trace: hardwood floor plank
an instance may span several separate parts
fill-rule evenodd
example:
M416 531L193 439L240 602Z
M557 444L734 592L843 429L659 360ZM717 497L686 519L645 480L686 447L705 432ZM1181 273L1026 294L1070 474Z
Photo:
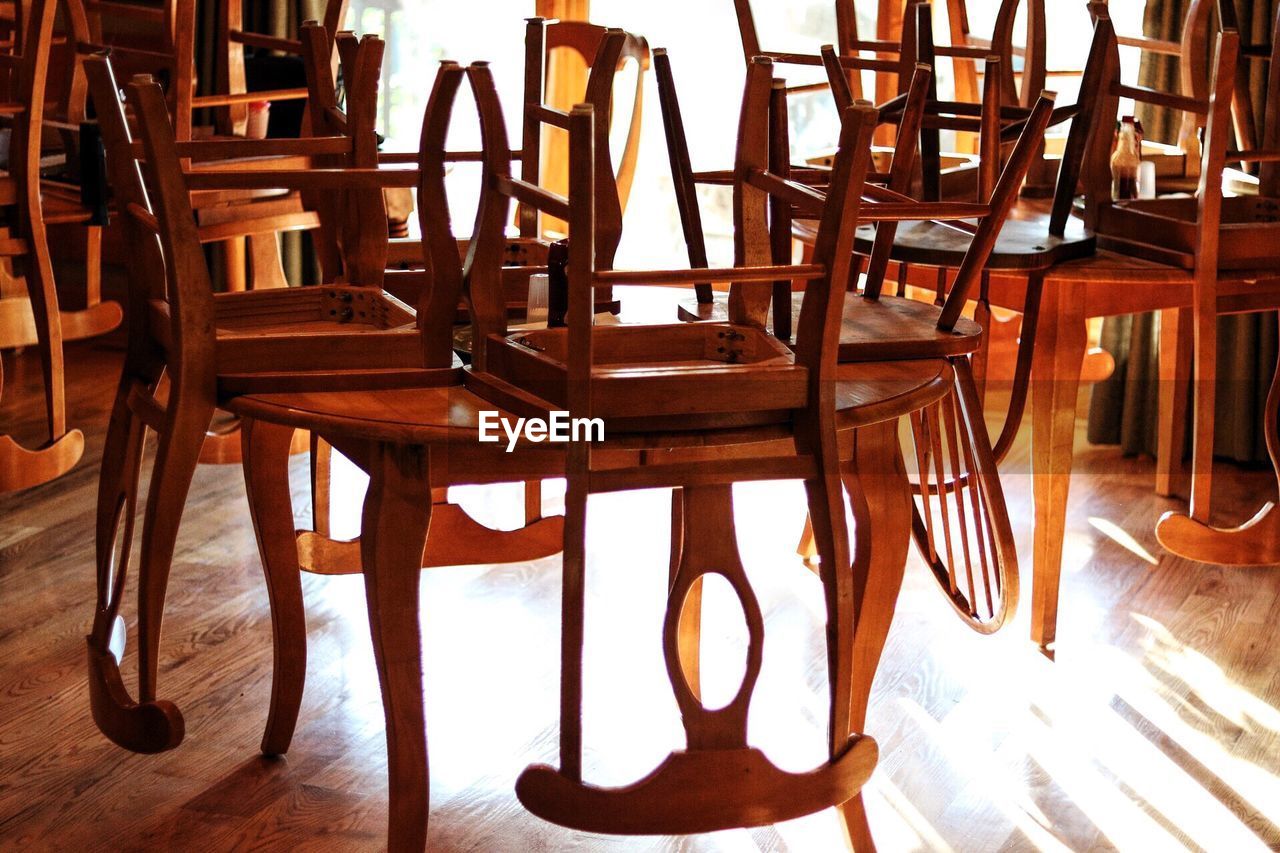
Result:
M1152 495L1153 464L1078 441L1067 532L1057 660L1049 661L1025 641L1027 611L996 637L979 637L956 622L914 553L872 698L867 728L880 744L883 759L867 790L867 811L882 850L1275 849L1280 846L1280 612L1280 571L1198 566L1162 553L1152 531L1159 513L1177 504ZM64 479L0 502L0 848L381 850L387 809L385 734L360 577L303 577L310 658L298 729L286 759L257 756L270 691L271 633L265 588L237 466L199 468L178 540L161 648L160 692L178 701L187 716L187 740L173 752L148 757L126 754L100 736L89 717L82 650L93 601L92 525L97 463L120 355L109 347L75 344L69 355L69 395L86 436L85 460ZM826 813L775 827L692 838L614 838L573 834L524 813L511 790L525 764L555 758L560 561L553 558L523 565L431 570L420 577L427 722L432 774L429 846L447 850L534 849L609 851L839 850L838 821ZM587 546L586 776L607 784L635 780L681 740L659 644L666 580L669 501L664 491L594 498ZM738 490L740 548L766 618L765 660L749 733L783 766L803 767L821 756L826 713L821 586L792 553L804 518L799 485L764 483ZM38 429L33 357L5 355L4 429ZM707 593L705 678L713 681L734 655L732 602ZM1006 488L1024 562L1031 551L1025 437L1008 462ZM1221 510L1243 518L1270 485L1266 472L1222 470ZM461 489L461 499L493 520L520 509L518 492ZM339 477L334 501L339 529L351 529L364 486ZM308 516L306 459L294 458L290 481L300 522ZM132 647L123 667L127 681L137 677Z

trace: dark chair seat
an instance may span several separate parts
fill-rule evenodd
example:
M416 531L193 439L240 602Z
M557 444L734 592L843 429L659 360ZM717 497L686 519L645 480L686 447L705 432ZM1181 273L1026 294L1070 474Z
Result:
M941 308L933 304L903 297L881 296L879 300L867 300L851 294L846 300L840 338L839 360L844 363L911 358L947 358L969 354L978 350L983 330L975 321L961 318L952 332L939 331L937 324ZM712 303L699 303L692 297L680 304L680 317L688 321L723 321L727 316L727 294L716 293ZM793 297L792 317L798 316L804 293L795 293Z
M1049 234L1049 209L1048 200L1020 200L1002 229L985 268L1005 271L1042 270L1059 263L1091 256L1096 253L1097 243L1095 235L1085 229L1080 219L1070 217L1062 238ZM891 256L893 261L954 269L960 265L971 241L970 235L954 227L930 221L898 223ZM793 237L810 246L816 233L816 222L798 219L793 226ZM871 252L876 226L859 227L855 251L865 255Z

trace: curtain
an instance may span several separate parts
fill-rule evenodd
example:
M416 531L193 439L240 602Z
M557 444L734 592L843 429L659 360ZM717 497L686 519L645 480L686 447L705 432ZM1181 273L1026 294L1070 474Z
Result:
M1154 454L1156 445L1159 317L1155 313L1107 319L1103 325L1101 345L1115 357L1116 369L1112 377L1093 388L1088 423L1088 440L1094 444L1119 444L1125 454ZM1277 327L1274 313L1226 316L1219 319L1216 454L1241 463L1259 463L1268 461L1262 425L1266 394L1277 363ZM1278 0L1237 0L1242 44L1269 43ZM1189 0L1147 0L1144 31L1154 37L1177 40L1181 34L1181 22ZM1161 57L1144 58L1140 71L1140 83L1158 88L1178 88L1177 61ZM1148 138L1173 142L1178 126L1165 110L1149 110L1141 115ZM1248 80L1239 81L1253 95L1255 115L1261 120L1266 83L1266 63L1252 62Z

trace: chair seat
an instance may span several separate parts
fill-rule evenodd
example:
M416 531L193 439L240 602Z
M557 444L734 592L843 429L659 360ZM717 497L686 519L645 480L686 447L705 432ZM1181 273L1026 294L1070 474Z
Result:
M876 361L921 358L947 358L970 354L978 349L983 331L981 325L962 317L952 332L939 331L936 326L941 309L935 305L903 297L883 296L875 302L850 295L846 300L842 321L839 356L840 362ZM712 303L700 303L691 298L680 305L681 319L723 321L727 316L727 294L716 293ZM799 317L803 293L792 295L792 317Z
M481 413L491 411L514 418L516 413L496 405L460 384L422 389L368 390L315 390L250 394L227 400L223 406L233 413L302 428L312 428L322 435L356 440L395 441L449 446L451 452L469 448L495 449L490 445L476 445ZM954 377L949 362L940 359L855 363L838 367L835 397L837 430L846 431L898 418L938 400L949 392ZM785 442L791 434L789 426L769 425L759 428L643 434L615 433L606 428L604 447L614 449L676 448L698 453L719 447L775 439ZM564 445L534 444L521 440L521 449L561 453Z
M792 410L805 406L809 398L808 370L796 364L788 348L756 327L727 324L675 324L660 326L601 326L593 333L592 414L605 419L611 431L638 431L717 428L788 420ZM539 415L568 408L569 335L566 328L527 331L505 336L492 336L486 344L486 371L468 373L467 385L494 402Z
M461 382L462 363L455 355L447 367L424 367L421 337L413 310L375 287L324 285L215 294L216 370L221 394L286 392L291 390L416 388L446 386ZM168 347L170 321L167 303L156 301L151 304L152 335Z
M985 268L1005 271L1042 270L1058 263L1090 256L1096 252L1097 242L1095 235L1086 231L1078 218L1070 217L1063 238L1049 235L1049 206L1046 200L1027 199L1019 202L1002 229ZM899 222L891 255L892 261L953 269L960 265L971 242L971 235L959 229L935 222ZM809 220L797 220L793 225L793 237L811 246L816 236L817 222ZM864 255L870 253L875 234L875 226L868 225L858 228L855 250Z
M1102 204L1098 223L1099 241L1104 248L1185 269L1194 269L1198 235L1196 198L1187 196L1175 196ZM1218 247L1218 269L1226 271L1254 270L1276 266L1275 242L1280 235L1280 222L1276 222L1276 210L1280 203L1278 199L1254 195L1223 198Z

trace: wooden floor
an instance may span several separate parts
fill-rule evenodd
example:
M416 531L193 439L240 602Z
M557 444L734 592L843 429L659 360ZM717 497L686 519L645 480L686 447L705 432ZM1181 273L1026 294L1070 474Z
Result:
M914 557L873 700L868 730L880 741L883 759L867 791L871 821L882 850L1280 850L1280 571L1201 567L1162 554L1151 529L1160 512L1175 505L1151 495L1151 464L1081 442L1068 533L1057 661L1048 660L1028 643L1025 617L994 639L975 636L956 621ZM186 712L188 738L173 752L149 757L126 754L102 739L89 719L83 644L93 602L91 522L104 424L120 361L108 348L69 348L71 421L88 434L87 458L63 481L0 500L0 847L47 849L378 849L384 836L386 790L383 724L359 578L305 578L312 656L299 731L287 760L264 760L255 751L265 717L270 664L268 608L237 467L203 468L197 473L173 571L161 670L162 693ZM837 850L842 844L831 813L763 830L678 839L623 839L575 835L525 814L511 793L514 779L528 762L554 760L559 563L555 558L528 565L443 569L423 574L427 709L432 776L430 844L442 850ZM593 498L587 634L587 775L604 784L635 780L681 739L658 645L666 567L668 494L649 492ZM799 488L789 484L757 484L740 490L740 545L768 618L766 663L752 716L752 738L783 765L798 770L818 760L826 711L819 584L791 553L802 522ZM708 592L706 671L725 673L707 691L726 698L742 665L742 622L722 589ZM0 425L31 436L36 361L7 354ZM1271 488L1267 474L1222 476L1227 510L1244 519ZM1024 457L1009 460L1007 486L1024 555L1029 554L1029 480ZM458 497L495 524L519 503L511 492L474 490ZM360 484L346 479L342 522L354 524ZM300 517L305 471L300 458L293 473Z

